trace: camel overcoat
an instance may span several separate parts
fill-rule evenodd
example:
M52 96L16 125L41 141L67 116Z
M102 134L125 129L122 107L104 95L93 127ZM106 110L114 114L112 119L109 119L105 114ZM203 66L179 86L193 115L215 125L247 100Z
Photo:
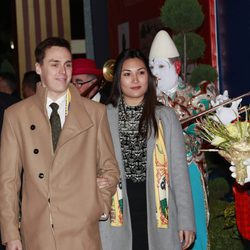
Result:
M154 184L153 163L153 151L157 140L152 133L147 142L147 162L146 185L147 213L147 222L148 242L149 250L181 250L181 246L178 234L178 230L188 230L195 231L194 215L193 208L193 203L187 166L184 141L182 129L173 109L165 106L158 106L156 110L156 117L157 121L161 120L164 130L165 143L168 157L169 185L169 224L167 229L157 228ZM118 116L118 109L109 104L108 109L108 118L116 155L120 170L122 183L123 203L123 214L124 224L120 227L111 227L109 219L105 222L100 222L100 227L103 250L132 250L132 234L130 212L128 198L126 190L126 180L119 137Z
M100 216L104 213L108 214L111 203L111 197L114 192L119 178L119 174L110 133L105 106L82 97L78 93L74 86L70 85L71 100L69 110L58 142L57 149L53 152L50 123L47 115L46 104L47 95L46 89L39 85L35 95L12 106L5 113L1 140L0 157L0 217L2 240L4 242L20 238L19 229L19 191L21 183L21 172L23 168L21 215L21 238L24 250L97 250L101 249L98 223ZM107 189L98 189L96 179L99 174L109 179L111 185Z

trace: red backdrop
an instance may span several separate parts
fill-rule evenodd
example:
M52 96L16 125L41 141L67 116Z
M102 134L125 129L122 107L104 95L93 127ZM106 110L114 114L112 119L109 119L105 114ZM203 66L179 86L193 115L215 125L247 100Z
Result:
M118 25L123 23L128 22L129 30L129 47L138 48L144 50L147 54L154 36L159 29L159 21L157 22L157 18L159 18L160 14L160 10L165 1L163 0L156 0L152 1L142 0L109 0L109 23L110 45L111 56L114 58L118 55L119 51ZM213 10L213 4L214 0L199 0L200 4L202 5L202 9L205 16L203 24L197 31L205 40L206 46L206 50L202 62L210 64L217 66L213 63L217 60L212 59L211 44L211 36L214 32L213 26L211 29L211 24L213 25L213 19L211 23L211 19L214 18L212 10ZM147 37L143 36L142 32L140 32L140 24L146 23L144 29L151 28L150 31L148 29L149 36ZM157 23L156 22L156 26L152 25L154 19ZM144 34L148 32L145 30ZM214 56L216 53L213 52ZM214 46L215 46L213 42L212 44Z

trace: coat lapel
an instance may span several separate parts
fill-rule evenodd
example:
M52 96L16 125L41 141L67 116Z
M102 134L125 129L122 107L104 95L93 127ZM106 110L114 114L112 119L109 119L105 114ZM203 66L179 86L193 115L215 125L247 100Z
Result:
M154 136L154 131L153 131L150 136L147 142L147 162L148 168L151 167L153 160L153 151L155 147L156 139L155 134ZM156 116L157 124L159 124L159 115L156 109ZM148 170L149 172L149 169Z
M110 104L107 108L107 111L110 129L112 134L112 140L114 145L116 158L118 163L119 168L121 173L121 177L123 182L124 187L126 187L125 170L124 171L123 159L122 155L120 139L119 130L118 111L118 107L114 107L111 105Z
M118 118L118 109L117 107L115 108L110 105L109 105L107 109L108 118L109 122L110 129L112 133L112 137L113 143L115 146L116 155L118 159L117 159L121 164L122 160L121 149L120 140ZM120 150L117 150L118 149Z
M92 121L87 112L83 103L83 102L82 98L74 87L70 86L71 100L69 109L69 113L65 120L65 122L58 142L57 149L57 150L68 141L72 139L74 137L88 129L93 126L93 125Z
M154 145L155 147L155 139L154 134L151 134L151 135L148 140L147 143L147 164L148 166L146 167L150 167L151 165L151 163L153 159L152 160Z

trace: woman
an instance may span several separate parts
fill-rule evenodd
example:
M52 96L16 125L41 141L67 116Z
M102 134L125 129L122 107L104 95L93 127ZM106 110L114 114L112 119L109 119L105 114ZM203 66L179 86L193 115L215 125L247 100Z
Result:
M113 92L107 108L109 122L117 160L121 173L121 181L112 200L112 209L109 221L100 223L103 250L144 250L187 249L193 241L195 236L194 232L193 203L191 195L189 179L186 166L184 141L181 127L174 111L157 103L155 87L155 79L150 71L147 60L139 50L126 50L118 56L114 70ZM99 179L99 188L105 185L105 180Z

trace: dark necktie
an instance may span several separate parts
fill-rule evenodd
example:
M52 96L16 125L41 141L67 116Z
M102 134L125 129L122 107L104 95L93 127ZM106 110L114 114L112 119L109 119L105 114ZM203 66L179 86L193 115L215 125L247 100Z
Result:
M52 139L54 152L56 149L57 143L60 135L61 129L61 124L60 117L57 111L59 107L59 105L55 103L51 103L50 106L52 110L52 112L50 118L51 127L52 133Z

